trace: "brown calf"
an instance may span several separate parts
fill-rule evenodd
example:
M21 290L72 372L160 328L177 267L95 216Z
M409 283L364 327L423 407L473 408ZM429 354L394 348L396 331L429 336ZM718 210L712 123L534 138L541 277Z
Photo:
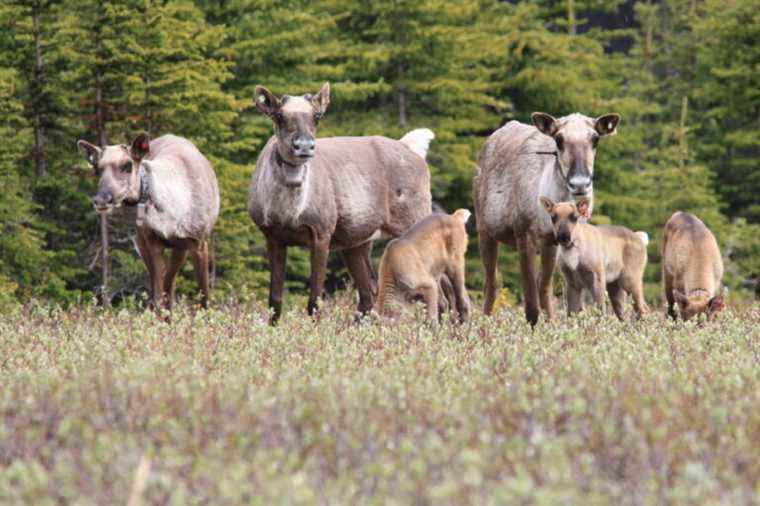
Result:
M590 291L598 307L604 309L604 289L608 292L617 318L623 319L626 294L630 294L633 298L635 312L640 317L649 311L643 296L643 275L647 260L646 246L650 240L645 232L634 232L624 227L614 226L594 226L584 222L588 217L590 202L585 198L579 200L577 205L571 202L556 203L545 197L541 197L541 202L552 221L555 239L559 245L558 263L566 281L566 296L569 315L583 309L582 293L585 288Z
M668 307L668 315L675 319L676 315L674 305L678 302L681 318L687 320L701 313L705 314L708 320L712 319L725 305L722 293L718 293L723 274L723 264L720 251L715 237L700 219L691 214L679 211L673 214L666 224L662 248L663 281Z
M433 214L422 220L401 236L388 244L380 263L377 311L381 316L389 316L388 303L389 297L401 294L407 300L422 298L426 305L428 320L434 320L439 308L439 292L446 290L438 284L443 279L448 278L453 286L454 300L460 321L465 321L469 317L470 303L465 286L465 257L468 241L465 225L471 214L468 210L460 209L450 215L444 214Z

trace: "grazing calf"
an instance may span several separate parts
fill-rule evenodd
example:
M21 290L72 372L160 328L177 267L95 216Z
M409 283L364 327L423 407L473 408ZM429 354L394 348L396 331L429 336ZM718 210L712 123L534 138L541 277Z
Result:
M137 246L150 275L153 306L162 304L169 310L173 302L176 276L188 256L192 256L204 307L208 307L209 291L209 258L208 241L219 214L220 200L216 176L209 162L189 140L173 135L165 135L151 141L146 134L140 134L131 145L111 145L99 148L82 139L77 143L99 178L98 190L92 200L97 212L107 212L121 204L137 205ZM173 250L168 266L164 255L164 248Z
M668 315L675 319L676 315L674 308L676 302L679 306L681 318L687 320L701 313L705 314L708 320L712 319L725 305L722 289L719 291L724 270L721 254L715 237L702 221L694 215L680 211L673 214L666 224L662 247L663 283L668 306Z
M646 232L634 232L621 226L594 226L583 222L588 216L590 201L585 198L579 200L577 204L571 202L555 203L549 198L541 197L541 202L552 221L555 239L560 247L558 261L566 282L566 296L569 315L579 311L583 308L582 292L586 288L592 295L596 305L603 309L605 287L609 295L617 317L623 321L626 293L633 297L635 313L640 317L649 311L643 296L643 276L647 261L647 245L649 241Z
M481 255L485 268L484 313L491 314L497 291L498 248L501 241L517 248L519 257L526 318L532 326L538 322L539 305L551 319L554 314L552 290L552 277L555 266L557 250L552 234L552 227L538 200L541 195L559 201L575 200L582 197L593 198L592 182L597 144L600 138L614 134L620 119L618 114L607 114L594 119L577 113L558 119L544 113L533 113L533 126L511 121L492 134L484 144L478 162L478 171L473 183L474 199ZM541 254L541 270L539 278L535 268L536 252Z
M429 143L434 136L428 128L410 131L399 141L380 136L364 137L339 137L315 139L317 124L326 111L330 100L330 85L326 83L318 94L278 98L260 85L255 88L255 102L258 109L272 120L276 131L259 155L249 192L248 207L251 217L266 238L270 272L269 304L273 311L271 322L275 324L281 313L285 274L286 250L288 246L300 246L310 249L311 271L308 313L313 314L323 290L329 250L340 251L359 293L359 311L366 314L373 306L374 277L370 259L372 241L381 237L397 237L418 221L431 213L430 175L425 159Z
M444 214L432 214L415 225L399 238L392 241L387 246L380 263L377 311L381 316L388 316L389 312L388 304L390 296L403 295L406 300L421 298L425 302L428 320L434 320L439 308L439 301L440 292L446 292L444 281L439 289L439 283L448 277L453 287L453 296L460 321L464 321L469 317L470 303L465 286L465 257L468 241L465 225L471 214L468 210L460 209L450 215Z

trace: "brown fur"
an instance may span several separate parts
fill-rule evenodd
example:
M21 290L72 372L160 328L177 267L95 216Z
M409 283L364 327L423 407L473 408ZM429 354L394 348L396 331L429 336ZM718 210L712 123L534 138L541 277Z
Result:
M676 318L674 307L678 303L681 317L685 320L704 313L709 321L725 306L723 295L719 291L724 270L721 254L715 237L702 221L694 215L680 211L673 214L666 224L662 248L663 281L669 316Z
M372 240L382 237L396 237L431 212L430 176L424 157L428 144L421 149L412 132L399 141L383 137L341 137L314 139L317 121L324 113L329 102L329 85L325 84L317 96L309 95L279 99L263 87L256 88L256 103L260 110L271 118L275 126L275 134L261 152L252 178L248 206L251 217L266 236L271 275L269 305L273 309L272 322L276 322L281 313L284 286L286 248L291 245L309 248L311 255L310 294L307 309L312 315L323 290L329 250L340 251L359 291L359 309L363 314L372 308L375 282L370 259Z
M615 134L620 115L609 114L593 119L577 113L558 119L543 113L534 113L532 117L535 127L512 121L493 133L483 145L478 162L478 172L473 182L474 199L481 255L485 268L484 313L491 314L497 291L498 243L506 243L518 249L526 318L533 326L537 323L540 305L549 318L553 317L552 275L555 267L557 250L552 235L552 227L538 200L542 195L557 201L573 200L585 196L593 201L592 181L597 140L601 137ZM541 257L540 278L536 273L535 259L537 252Z
M577 205L571 202L555 203L544 197L540 200L552 221L555 238L560 245L558 261L566 282L566 296L569 315L579 311L583 308L582 291L588 289L598 307L604 309L604 291L606 287L617 318L623 321L626 293L632 296L636 314L640 317L648 312L643 293L643 276L647 261L646 245L648 241L645 233L632 231L624 227L614 226L594 226L584 222L583 218L587 215L589 204L588 199L580 199Z
M460 321L465 321L469 315L470 303L465 286L465 258L468 241L465 225L470 215L469 211L461 209L450 215L444 214L433 214L422 220L397 239L390 242L386 248L380 263L377 311L382 317L390 314L388 305L390 296L403 295L406 300L421 298L425 302L428 320L433 320L439 309L440 296L439 279L448 278L452 282L454 299Z

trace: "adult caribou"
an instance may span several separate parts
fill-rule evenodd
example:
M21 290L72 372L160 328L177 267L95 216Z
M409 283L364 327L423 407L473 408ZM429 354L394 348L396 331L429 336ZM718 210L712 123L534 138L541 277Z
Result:
M372 240L382 237L396 237L431 212L430 175L425 159L429 143L434 136L430 130L420 129L409 132L400 141L380 136L362 137L338 137L315 139L317 124L326 111L330 101L329 82L315 95L277 97L261 85L255 88L255 106L273 121L275 133L260 153L250 187L248 209L253 220L265 236L270 270L269 306L273 311L271 322L275 323L281 314L285 275L286 250L289 245L309 248L311 266L310 289L307 310L313 315L323 290L329 250L340 251L359 293L359 312L366 313L371 310L376 286L370 260Z
M147 134L140 134L131 145L111 145L100 148L80 139L77 143L99 178L98 190L92 201L97 211L106 212L123 204L137 206L136 238L139 252L149 272L153 305L172 309L176 276L189 255L192 259L202 296L201 303L204 308L208 306L209 292L209 257L208 240L219 214L220 200L216 176L209 162L189 139L167 134L151 141ZM164 248L172 249L172 254L168 266L164 255Z
M593 187L592 182L597 142L601 137L614 134L620 119L618 113L607 114L594 119L577 113L557 119L548 114L537 112L532 115L534 127L513 120L496 131L486 141L480 153L477 173L473 182L473 190L480 250L485 269L485 290L484 313L491 314L498 286L496 282L499 242L506 243L518 249L526 318L532 326L538 322L539 305L553 319L552 275L556 264L557 248L549 215L544 211L539 198L546 197L556 202L570 201L584 197L589 199L589 216L593 205ZM541 267L540 280L536 277L535 257L540 251Z

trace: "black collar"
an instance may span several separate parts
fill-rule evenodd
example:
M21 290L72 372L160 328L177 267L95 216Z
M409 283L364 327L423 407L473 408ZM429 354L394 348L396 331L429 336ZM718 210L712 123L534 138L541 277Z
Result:
M275 161L278 166L286 166L291 168L295 168L299 167L304 164L293 164L288 162L280 155L279 151L276 145L274 149Z
M150 198L150 192L148 180L146 173L141 164L138 164L138 171L140 183L138 197L136 200L125 200L124 203L127 206L134 206L139 204L143 204L147 203Z

